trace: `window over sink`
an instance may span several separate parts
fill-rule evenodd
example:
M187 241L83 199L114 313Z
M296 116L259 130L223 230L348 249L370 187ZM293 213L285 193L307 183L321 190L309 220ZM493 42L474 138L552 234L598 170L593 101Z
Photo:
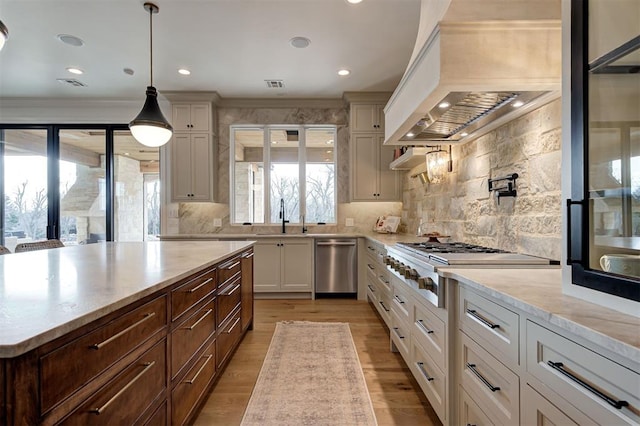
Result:
M280 212L284 206L284 219L293 224L301 224L303 220L307 223L336 223L336 127L329 125L297 126L283 125L248 126L243 125L232 125L231 129L230 152L233 157L230 162L231 224L282 224Z

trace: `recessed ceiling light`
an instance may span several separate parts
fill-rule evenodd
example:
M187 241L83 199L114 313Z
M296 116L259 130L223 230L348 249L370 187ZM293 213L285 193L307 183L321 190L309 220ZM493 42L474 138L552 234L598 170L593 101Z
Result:
M188 69L184 68L180 68L179 70L178 68L178 73L182 75L190 75L191 73Z
M305 48L309 46L311 42L308 38L300 36L297 36L292 38L289 42L293 47L298 48Z
M331 154L332 152L332 150L327 150L326 153Z
M274 145L279 144L277 143L279 142L275 141L270 142Z
M524 105L524 102L519 100L515 101L512 105L514 108L518 108Z
M84 41L79 38L75 36L66 34L58 34L57 37L60 41L68 45L74 46L75 47L79 47L84 45Z
M441 102L438 106L439 108L444 109L449 107L450 105L450 103L445 101L446 102Z
M85 72L81 69L74 67L69 67L65 69L72 74L80 75L84 73Z
M468 133L466 132L464 132L459 136L464 137L468 136Z
M416 135L412 132L410 132L406 134L407 137L412 138Z
M351 73L350 70L346 69L342 69L338 71L338 75L342 76L346 76L350 74Z
M327 144L329 145L334 143L334 140L332 139L330 139L326 141L326 145Z
M131 154L128 152L124 152L123 155L128 156Z
M362 2L362 0L347 0L348 3L353 4L357 4Z

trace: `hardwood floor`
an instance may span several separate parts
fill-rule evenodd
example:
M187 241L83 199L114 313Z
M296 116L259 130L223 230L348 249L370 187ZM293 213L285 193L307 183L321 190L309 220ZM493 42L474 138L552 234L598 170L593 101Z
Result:
M388 330L375 311L368 303L363 301L322 299L318 300L255 300L254 330L248 332L232 359L210 394L194 424L199 425L239 425L267 351L277 321L294 320L348 322L355 344L379 425L440 425L440 422L399 354L390 352Z

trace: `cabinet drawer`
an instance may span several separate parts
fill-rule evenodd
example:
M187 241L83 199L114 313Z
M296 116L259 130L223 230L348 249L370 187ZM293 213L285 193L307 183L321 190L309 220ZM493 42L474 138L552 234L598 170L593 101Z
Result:
M463 425L488 426L492 426L494 425L487 416L470 396L460 387L459 398L460 419L459 423ZM527 423L525 424L529 425L531 424Z
M43 413L90 381L133 350L166 325L166 297L163 296L116 318L112 321L81 337L43 356L40 359L41 409Z
M379 299L376 307L388 327L391 328L391 319L390 298L388 294L379 294Z
M225 362L227 357L232 351L235 345L239 340L242 333L242 329L240 323L240 308L232 314L226 322L219 327L216 346L217 362L218 368Z
M410 363L410 328L403 320L399 318L395 310L392 309L391 314L391 324L390 331L391 339L394 343L407 363Z
M223 287L219 288L217 298L217 313L216 311L217 324L222 324L232 312L241 302L241 276L239 274L234 280L229 282Z
M216 270L212 269L191 279L184 284L171 291L171 301L172 321L176 320L195 304L213 292L216 288Z
M376 283L374 282L368 277L367 282L367 296L368 294L370 300L375 304L379 301L378 294L379 292Z
M446 398L446 376L433 359L428 355L426 350L417 342L411 339L411 361L409 364L414 376L434 410L439 417L443 424L447 424L447 419L445 415L447 403Z
M523 424L540 426L549 425L578 426L578 423L575 422L528 385L523 388L522 418ZM594 423L589 423L594 425Z
M237 256L218 265L217 269L218 273L218 288L222 287L227 285L230 280L234 280L241 272L241 258Z
M519 377L507 368L490 354L462 332L459 332L460 340L460 382L463 387L484 411L494 423L508 425L519 424Z
M172 408L171 415L171 425L182 425L188 420L200 400L204 395L216 372L216 367L215 346L216 340L212 339L200 358L196 360L188 371L186 375L173 389L171 399Z
M369 256L367 256L366 261L367 275L370 276L368 275L375 277L377 273L377 265L375 261Z
M594 352L570 340L532 322L526 321L527 343L526 368L540 383L539 389L550 388L598 424L640 424L640 374Z
M144 424L146 426L162 426L167 424L167 402L165 401L152 415Z
M497 357L508 363L519 364L519 315L461 286L458 312L460 328L486 348L490 348Z
M377 276L378 281L380 290L390 296L391 296L392 291L391 290L391 285L389 275L387 270L385 269L384 269L380 271L379 272Z
M447 342L445 323L427 308L420 303L414 303L414 321L412 329L412 340L417 340L435 362L441 370L446 371L446 366L445 362L446 354Z
M88 424L120 425L132 424L144 418L147 411L159 397L163 397L166 387L165 361L166 341L163 339L145 353L99 390L62 422L63 425Z
M404 288L405 284L399 281L395 281L393 285L393 290L391 302L392 304L392 310L398 314L399 318L407 324L413 324L413 300L410 296L407 289Z
M175 378L188 361L216 330L216 302L214 298L209 302L173 330L172 334L171 355L171 379Z

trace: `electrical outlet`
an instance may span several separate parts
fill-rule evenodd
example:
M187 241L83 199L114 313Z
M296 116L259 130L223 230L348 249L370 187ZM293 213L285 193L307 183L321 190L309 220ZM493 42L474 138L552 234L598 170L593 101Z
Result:
M216 227L221 227L222 225L222 219L220 218L214 218L213 222L213 226Z
M346 218L346 224L345 222L346 227L353 227L354 225L354 219L352 218Z

